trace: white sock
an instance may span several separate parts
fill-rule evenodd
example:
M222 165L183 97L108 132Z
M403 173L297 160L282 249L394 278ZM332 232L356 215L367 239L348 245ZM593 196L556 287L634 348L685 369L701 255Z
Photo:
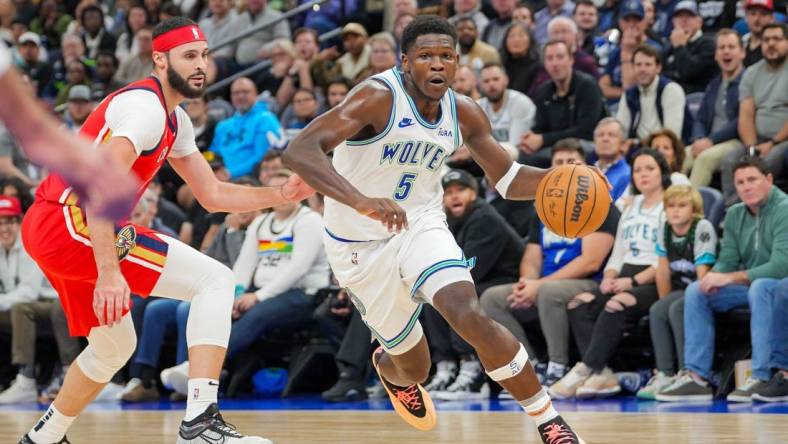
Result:
M47 411L32 429L28 432L28 436L36 443L52 443L59 442L65 435L68 429L76 418L63 415L55 407L52 403Z
M519 403L530 417L534 420L537 426L539 426L553 419L559 415L553 407L551 399L543 388L539 393L528 399L519 402Z
M184 421L190 421L204 412L210 404L217 402L219 381L215 379L205 378L194 378L188 380L187 407Z

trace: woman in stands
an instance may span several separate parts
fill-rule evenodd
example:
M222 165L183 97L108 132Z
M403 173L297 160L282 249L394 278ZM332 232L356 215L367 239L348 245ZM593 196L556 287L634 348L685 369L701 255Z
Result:
M608 366L609 361L616 351L626 329L648 313L650 306L659 299L655 279L657 263L656 246L657 236L664 223L663 198L664 191L670 186L670 167L660 152L650 148L643 148L633 157L632 180L631 188L636 193L633 201L624 210L620 220L612 252L604 271L604 277L597 290L578 294L568 305L570 324L582 358L563 378L548 389L552 397L562 399L574 397L583 398L614 395L622 391L617 378Z
M671 170L671 183L674 185L689 185L690 182L686 175L681 173L685 160L685 146L678 136L670 129L665 128L653 133L648 137L644 146L653 148L659 151L665 158Z

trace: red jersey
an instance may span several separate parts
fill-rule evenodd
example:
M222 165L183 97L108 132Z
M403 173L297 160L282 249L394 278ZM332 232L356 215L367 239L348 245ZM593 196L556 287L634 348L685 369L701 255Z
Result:
M188 117L182 109L178 108L170 114L166 116L166 104L160 81L152 76L133 83L107 96L89 116L83 125L80 134L98 144L106 143L112 136L123 136L132 141L139 155L130 169L140 180L139 197L175 147L177 140L182 145L179 156L195 151L193 131L189 120L183 137L178 137L179 127ZM77 197L68 184L57 174L51 174L41 184L36 193L36 199L59 203L70 206L78 205ZM152 133L162 126L160 121L150 121L158 118L163 121L163 130L158 134ZM154 103L151 93L155 94L158 105ZM150 140L159 140L151 144Z

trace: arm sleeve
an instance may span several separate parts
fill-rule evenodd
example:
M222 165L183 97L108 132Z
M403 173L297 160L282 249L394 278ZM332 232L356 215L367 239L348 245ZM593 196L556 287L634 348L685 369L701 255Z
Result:
M717 236L713 226L707 219L701 219L696 227L694 243L693 246L694 262L696 266L703 265L714 265L716 260L717 242Z
M765 263L747 270L747 274L750 282L760 278L772 278L781 279L787 276L786 270L788 270L788 226L785 222L788 217L788 205L782 205L782 211L779 211L775 214L773 242L771 246L771 254L769 260Z
M249 288L256 270L258 262L256 252L256 245L257 241L256 234L258 228L266 215L261 215L256 218L249 226L246 231L246 235L237 258L233 267L233 271L237 284L245 289Z
M513 121L509 133L509 143L516 147L520 142L522 136L532 129L536 112L535 104L525 95L518 95L512 110Z
M178 131L170 153L170 156L174 158L178 158L186 156L198 150L195 140L194 130L192 122L184 110L180 106L176 108L176 116L178 120Z
M683 123L686 98L681 87L676 82L672 82L665 86L661 99L663 106L663 123L664 127L672 130L675 134L680 135L682 134Z
M131 142L138 155L145 151L155 148L164 133L165 117L165 111L155 93L145 90L132 90L118 95L113 98L107 108L105 114L106 124L112 132L111 137L125 137Z
M476 257L476 264L470 272L475 282L483 281L496 264L505 245L508 239L500 234L504 232L504 228L499 225L500 220L487 213L481 217L475 218L471 217L465 230L467 234L466 238L461 247L466 258ZM493 227L499 227L494 230Z
M256 292L258 300L263 300L285 292L295 287L309 272L323 250L323 226L320 216L316 213L309 211L297 220L293 229L293 251L290 261L280 269L277 267L277 277Z
M38 298L44 278L43 272L38 267L31 257L20 247L18 259L18 285L13 289L4 294L0 295L0 310L4 311L9 309L17 303L34 301Z

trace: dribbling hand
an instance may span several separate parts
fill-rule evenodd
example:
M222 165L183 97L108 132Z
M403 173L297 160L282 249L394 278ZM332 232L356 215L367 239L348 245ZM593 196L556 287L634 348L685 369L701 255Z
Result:
M115 270L107 272L99 273L94 289L93 308L95 314L98 319L100 325L107 325L111 326L120 323L124 310L130 309L130 290L125 279L119 270Z
M391 232L399 233L404 229L408 228L407 216L405 211L393 200L384 198L362 198L353 208L361 214L381 222Z

